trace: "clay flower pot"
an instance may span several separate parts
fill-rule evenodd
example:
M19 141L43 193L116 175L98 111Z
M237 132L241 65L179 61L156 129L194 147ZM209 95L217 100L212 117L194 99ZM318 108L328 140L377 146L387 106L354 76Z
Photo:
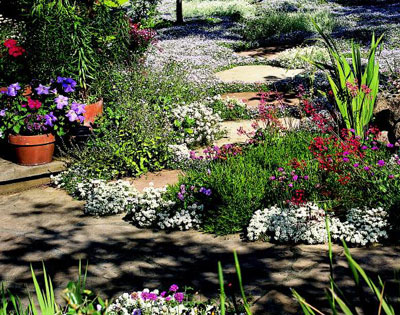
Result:
M50 134L44 134L42 135L25 136L19 135L9 135L8 140L9 143L14 149L15 154L17 163L21 165L31 166L45 164L52 162L55 146L55 139L54 135Z
M87 104L85 107L85 111L87 111L83 114L84 118L84 126L89 127L91 127L91 123L92 125L97 117L102 115L103 111L103 99L100 99L98 102L90 104Z

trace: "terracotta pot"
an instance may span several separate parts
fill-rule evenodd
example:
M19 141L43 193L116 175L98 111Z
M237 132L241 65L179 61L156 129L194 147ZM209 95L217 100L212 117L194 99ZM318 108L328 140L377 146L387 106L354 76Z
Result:
M18 164L23 165L29 166L38 165L49 163L52 161L55 147L55 139L54 135L50 134L45 134L41 135L28 136L14 135L9 135L8 140L9 144L14 148L16 159Z
M91 123L92 125L97 117L102 115L103 111L103 99L100 99L98 102L86 105L85 110L87 111L83 114L84 118L84 126L91 127Z

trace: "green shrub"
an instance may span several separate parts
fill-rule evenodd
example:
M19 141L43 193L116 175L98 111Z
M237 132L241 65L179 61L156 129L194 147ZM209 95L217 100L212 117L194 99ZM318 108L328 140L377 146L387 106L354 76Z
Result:
M188 18L197 17L207 17L220 16L218 17L228 16L236 18L244 17L246 18L255 14L257 8L248 1L250 0L241 0L237 1L227 0L208 1L200 0L194 0L190 1L183 1L183 12L184 16Z
M125 63L130 60L129 41L129 23L122 8L111 8L101 1L96 4L88 2L76 2L68 0L59 1L33 0L29 16L26 20L26 48L29 53L29 59L30 71L35 78L44 81L60 76L77 78L82 89L87 90L94 78L101 73L106 64Z
M212 199L205 205L204 230L221 234L234 233L242 230L247 226L254 211L266 205L279 203L287 199L286 191L274 191L269 179L274 173L276 169L289 162L295 157L308 160L312 157L307 147L312 135L301 132L290 132L285 137L275 136L268 137L263 144L245 149L243 155L232 156L225 160L212 163L208 165L209 170L205 169L188 171L186 175L180 182L188 187L192 185L204 187L212 191Z
M318 21L323 28L329 32L335 27L336 22L331 13L325 10L323 11L316 11L315 13L301 12L290 12L278 11L264 10L255 17L250 19L245 20L243 25L242 34L247 41L254 42L262 42L267 40L272 37L276 38L282 35L289 34L295 32L301 32L305 35L314 32L310 19L311 17ZM299 40L299 35L297 35L298 40Z

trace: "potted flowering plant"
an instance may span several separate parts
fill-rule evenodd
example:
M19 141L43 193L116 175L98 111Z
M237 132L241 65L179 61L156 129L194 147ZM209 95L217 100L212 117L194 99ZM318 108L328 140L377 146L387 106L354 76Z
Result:
M59 77L48 85L36 84L31 85L30 94L26 93L26 89L18 83L11 84L5 89L0 90L0 138L8 138L8 141L15 150L17 162L22 165L34 165L45 164L51 162L54 151L55 135L61 136L66 134L69 128L75 125L83 123L85 110L86 105L76 102L71 99L71 93L75 91L76 83L72 78Z

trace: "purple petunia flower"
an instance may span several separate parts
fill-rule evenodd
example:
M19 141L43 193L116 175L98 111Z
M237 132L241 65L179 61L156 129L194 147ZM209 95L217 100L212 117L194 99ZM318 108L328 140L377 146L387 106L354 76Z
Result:
M76 115L75 111L71 110L69 110L67 114L64 116L68 117L69 121L72 122L76 121L78 118L77 113Z
M182 201L184 200L184 196L180 191L177 195L178 199Z
M4 117L6 113L7 109L4 109L0 110L0 116Z
M80 115L86 112L85 108L86 106L85 104L75 103L77 102L72 102L71 105L71 110L76 111L74 112L78 115Z
M377 165L381 167L385 165L385 161L383 160L379 160L377 163Z
M45 121L45 125L52 127L53 127L53 123L58 120L57 119L54 115L53 112L49 112L51 113L45 115L44 117Z
M207 189L204 193L206 196L210 196L212 193L211 189Z
M75 88L77 83L71 78L64 78L64 80L62 82L62 86L64 90L64 92L68 93L76 91L75 90Z
M66 78L58 76L56 82L59 83L63 83L63 82Z
M133 313L131 314L134 315L141 315L142 314L140 309L134 309Z
M174 294L174 299L179 303L181 303L182 302L184 298L184 294L182 292L178 292Z
M175 284L172 284L169 289L169 291L175 292L178 291L179 287Z
M69 98L62 95L60 95L54 100L57 105L57 109L63 109L63 107L68 105L68 102Z
M50 87L45 86L41 84L39 84L39 86L35 89L38 95L48 95L49 93Z

